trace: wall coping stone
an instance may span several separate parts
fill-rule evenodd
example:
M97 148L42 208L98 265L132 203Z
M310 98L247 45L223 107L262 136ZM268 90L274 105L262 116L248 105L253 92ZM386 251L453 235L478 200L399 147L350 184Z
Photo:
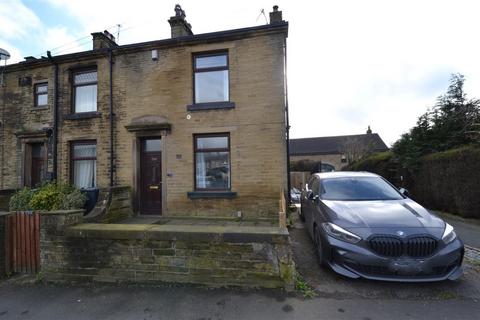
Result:
M239 243L265 242L284 243L288 243L289 239L289 234L287 228L248 226L211 226L189 225L163 225L141 224L89 224L80 224L67 228L65 233L67 237L76 238L109 239L127 239L162 240L211 241Z
M36 211L42 215L72 215L80 213L84 213L84 210L82 209L77 209L73 210L63 210L45 211Z

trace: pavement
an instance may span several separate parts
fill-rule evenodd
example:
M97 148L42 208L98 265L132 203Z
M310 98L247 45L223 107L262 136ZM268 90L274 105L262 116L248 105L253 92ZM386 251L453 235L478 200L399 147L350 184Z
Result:
M357 319L361 320L400 319L480 319L480 266L469 260L465 261L465 274L459 280L436 283L394 283L346 279L318 266L313 245L303 224L298 219L290 230L294 255L299 273L317 295L312 298L304 297L301 292L288 293L281 290L261 290L230 288L211 289L202 287L173 285L155 286L112 286L86 285L82 286L52 285L36 283L34 279L16 279L0 282L0 320L9 319L147 319L192 319L196 320L245 319L264 319L268 320L297 319Z
M0 319L37 319L41 320L62 319L175 319L211 320L230 319L263 319L267 320L298 319L355 319L364 320L397 319L477 319L480 312L480 304L468 300L440 299L429 301L411 299L403 300L384 298L377 299L351 298L340 295L333 295L328 298L322 296L307 300L297 295L290 295L280 291L223 289L211 289L191 287L78 287L35 285L3 285L0 289Z

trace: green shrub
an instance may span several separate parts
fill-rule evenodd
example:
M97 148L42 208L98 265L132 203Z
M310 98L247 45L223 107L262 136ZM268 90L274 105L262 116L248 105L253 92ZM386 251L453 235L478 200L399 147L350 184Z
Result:
M34 190L28 188L24 188L16 192L12 197L10 204L10 210L14 211L33 210L41 210L45 211L60 210L80 209L84 207L86 200L86 196L80 192L77 188L64 184L50 183L46 183L39 188Z
M12 211L22 211L33 210L30 206L30 202L32 198L34 193L31 189L25 187L25 188L19 190L13 194L10 200L9 205L9 209Z
M55 183L49 183L44 185L35 192L30 202L30 206L36 210L42 210L47 211L60 209L60 206L63 199L63 195L60 189Z
M73 188L72 192L68 193L64 195L63 200L59 208L63 210L67 210L83 208L87 199L85 194L81 193L79 189Z

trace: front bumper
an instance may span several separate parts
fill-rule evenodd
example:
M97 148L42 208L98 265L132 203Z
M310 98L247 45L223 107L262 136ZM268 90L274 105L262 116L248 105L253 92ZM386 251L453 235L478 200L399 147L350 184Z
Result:
M407 282L430 282L448 280L456 280L462 275L463 271L462 264L464 252L464 247L462 242L458 238L449 244L442 247L432 256L425 258L400 257L398 258L384 257L377 255L364 246L344 242L331 237L327 235L323 243L328 245L322 247L328 264L336 273L352 278L363 278L375 280Z

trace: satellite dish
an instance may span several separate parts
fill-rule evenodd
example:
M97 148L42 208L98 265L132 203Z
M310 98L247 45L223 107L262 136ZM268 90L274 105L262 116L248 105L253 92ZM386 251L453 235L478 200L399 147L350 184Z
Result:
M6 60L10 59L10 55L9 52L1 48L0 49L0 61L3 60L7 61Z

